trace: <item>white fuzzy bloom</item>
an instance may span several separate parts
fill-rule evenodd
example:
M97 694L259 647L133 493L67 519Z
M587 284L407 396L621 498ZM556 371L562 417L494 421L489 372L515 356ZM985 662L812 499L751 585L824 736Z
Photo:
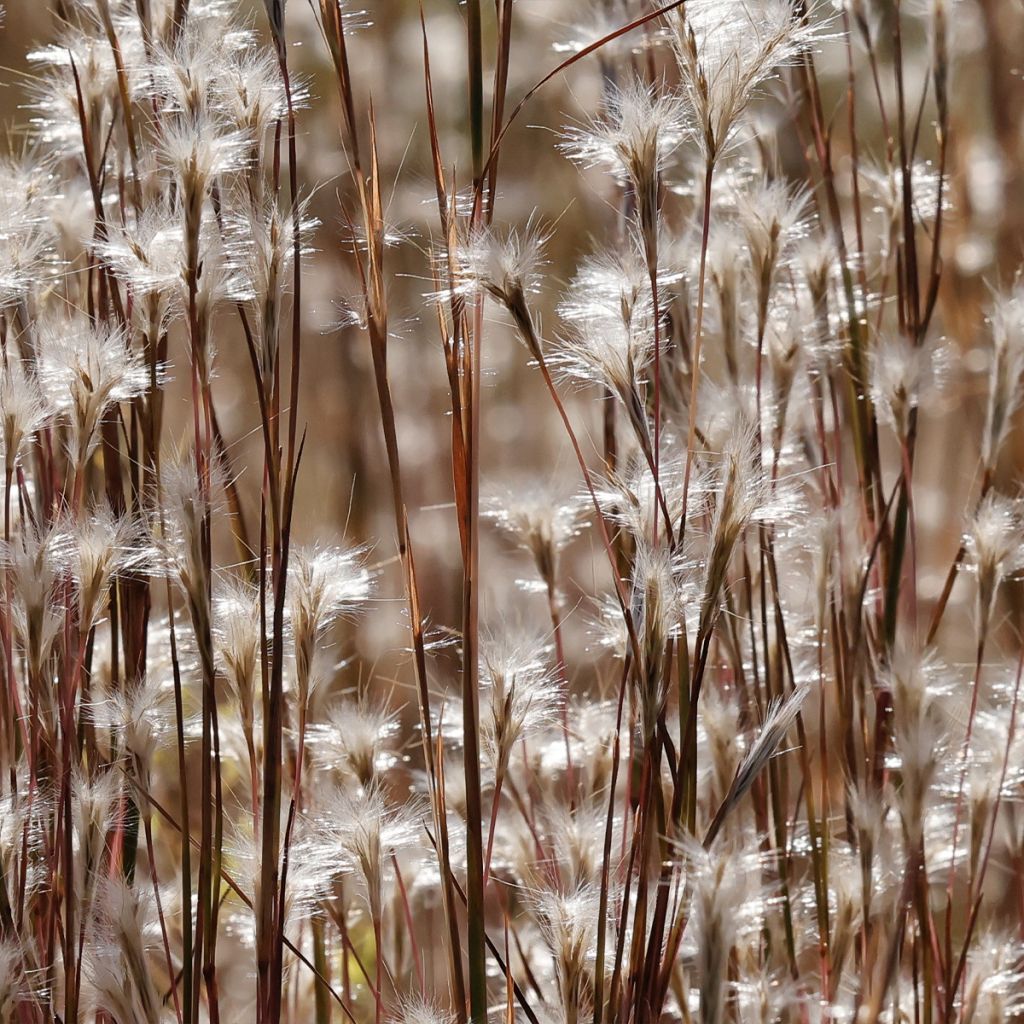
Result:
M182 248L182 229L172 213L157 204L146 208L133 220L112 225L97 249L117 276L139 296L161 295L165 309L168 295L179 285L183 271L181 256Z
M143 679L126 683L123 692L107 692L102 700L93 710L92 716L98 727L110 730L130 757L132 770L140 786L147 792L151 791L154 758L172 733L174 725L173 691L162 679L152 674L147 674ZM142 800L139 805L143 818L152 812L148 801Z
M551 361L565 379L580 384L596 384L606 388L622 403L639 444L649 453L652 449L651 432L643 397L645 371L653 360L655 345L652 317L635 317L628 321L601 316L587 319L570 325L570 329L557 339L557 348Z
M992 343L985 431L983 441L983 457L985 470L993 472L1001 448L1011 428L1013 414L1019 408L1024 392L1021 381L1024 376L1024 287L1019 287L1013 291L998 297L994 304L991 316L991 331Z
M334 837L340 857L337 867L344 871L355 872L364 885L372 920L379 920L384 892L383 883L392 857L417 845L423 834L420 809L416 804L391 805L377 783L355 791L345 788L338 788L325 794L315 818L316 824Z
M632 189L636 204L636 216L649 260L654 256L658 226L660 178L671 156L687 136L687 124L684 105L674 93L662 91L637 78L631 78L625 85L613 87L608 98L604 117L582 128L566 128L561 147L573 160L587 167L603 167Z
M1024 946L1019 937L1005 934L990 928L984 928L968 959L965 1005L973 1012L973 1019L992 1024L1019 1015L1024 1006Z
M704 565L703 595L701 601L701 633L706 636L717 618L729 564L737 544L748 525L756 519L769 519L772 513L767 504L771 493L769 480L763 468L753 432L742 426L733 432L723 453L718 472L718 484L714 494L709 545Z
M665 546L652 547L649 543L640 543L634 556L630 584L630 611L639 647L640 662L634 676L642 730L645 741L653 736L657 721L668 697L668 682L665 670L667 642L679 633L683 620L683 592L679 561Z
M187 198L192 194L204 196L211 183L216 177L241 170L247 163L247 136L214 117L200 114L194 117L181 119L167 126L161 137L159 153L163 163L181 183Z
M63 572L74 585L79 626L87 632L94 626L103 610L109 587L114 579L124 574L145 571L154 567L156 559L155 546L149 541L141 521L127 516L116 515L108 506L102 505L75 520L68 519L57 523L54 550Z
M276 55L268 48L256 50L247 47L230 53L217 80L219 107L229 122L246 135L254 145L258 145L276 120L282 118L287 112L286 94ZM303 94L293 81L292 98L293 107L301 103Z
M44 282L51 272L48 265L52 260L53 231L47 213L48 202L54 201L51 192L56 180L40 166L8 160L0 160L0 308L4 308L22 298L36 286Z
M898 167L887 167L867 164L860 169L861 185L865 201L874 200L873 211L883 219L885 227L897 230L904 215L904 186L902 174ZM938 210L940 179L937 169L929 162L919 160L912 163L910 172L913 201L912 211L915 223L928 224L934 219ZM942 193L942 211L952 208L947 187Z
M213 632L216 650L227 679L237 693L251 693L258 676L262 626L258 588L246 585L239 580L224 581L216 590L213 601L214 617Z
M75 885L86 894L91 894L94 884L101 876L108 833L119 822L123 782L120 773L114 769L98 773L92 780L77 772L73 777L71 800L75 863ZM89 900L85 897L83 904L88 905Z
M481 514L491 521L514 542L532 556L536 570L543 584L553 593L557 590L560 553L582 530L587 509L584 500L577 495L566 500L555 486L534 486L524 485L488 499Z
M1024 510L1020 499L1012 499L992 491L977 509L964 540L968 563L976 573L978 585L979 628L984 632L993 609L999 586L1003 580L1024 568Z
M69 428L69 454L75 466L83 467L97 444L99 427L104 413L113 404L130 401L144 393L149 387L149 374L137 353L132 350L127 335L118 328L93 324L83 315L74 315L67 318L51 315L37 324L37 376L41 390L50 408L64 418Z
M573 1024L584 1019L592 1007L591 998L592 981L595 965L597 931L600 918L600 886L587 885L565 892L546 890L531 894L532 912L539 926L543 940L554 960L560 1004L567 1024Z
M47 421L48 412L36 380L26 369L22 361L10 356L0 370L0 442L6 475L10 477L39 428Z
M300 708L305 708L310 694L320 681L317 660L325 634L341 617L352 614L369 599L372 577L363 563L364 552L360 549L345 550L340 548L309 548L295 550L289 570L288 603L289 619L293 640L296 675L299 691Z
M518 295L524 296L533 294L539 290L546 261L544 251L548 236L540 227L531 221L522 230L513 228L501 233L493 229L480 229L473 231L455 251L455 273L454 290L459 294L489 294L505 306Z
M15 636L27 661L30 679L39 679L54 643L59 637L63 625L64 611L57 594L62 567L58 532L54 530L39 532L29 529L13 537L10 542L0 546L0 563L9 575L14 597L12 615Z
M546 644L534 637L519 637L507 632L487 639L481 644L480 675L482 693L481 726L484 748L493 765L496 776L500 778L506 770L515 744L520 738L541 727L557 721L557 712L563 699L562 688L547 656Z
M347 699L335 704L328 710L326 721L312 725L308 740L308 744L317 763L328 769L340 770L350 776L362 787L370 786L380 775L400 762L400 757L394 750L400 727L399 716L382 704L376 704L365 697L357 700Z
M148 960L148 951L152 943L151 907L148 900L137 891L118 879L109 878L101 886L94 937L86 946L87 956L83 972L90 985L94 1006L107 1012L120 1024L158 1024L165 1019L160 998Z
M788 0L738 0L726 4L705 0L685 6L676 23L675 49L685 93L698 122L697 138L708 160L714 162L729 145L741 123L742 117L758 90L782 68L794 62L800 54L820 37L820 29L811 18L798 17Z
M776 698L770 703L760 730L737 769L729 791L722 803L704 841L704 846L710 846L725 818L749 790L767 763L776 753L790 728L796 720L810 689L808 685L802 683L784 698Z
M560 53L578 53L610 35L631 21L632 10L626 0L607 0L595 8L587 8L578 12L578 20L572 24L562 40L554 44L553 49ZM630 55L645 51L658 43L663 34L661 30L648 26L648 32L636 31L620 35L599 48L596 52L599 59L614 67L621 61L627 60Z
M623 458L617 471L597 486L596 495L606 520L627 529L634 538L641 539L649 535L657 507L660 515L666 508L672 524L682 522L684 515L683 501L685 461L683 457L671 453L671 449L662 452L659 483L656 488L651 464L644 454L636 449ZM703 511L707 495L708 479L703 466L698 464L692 468L686 511L687 516L698 515Z
M421 998L412 997L403 999L397 1007L390 1012L388 1019L388 1024L455 1024L455 1015Z
M359 549L325 548L299 548L293 555L289 581L289 603L292 626L294 633L318 637L339 618L356 610L369 598L372 580L371 574L363 563L364 551Z
M941 700L949 683L949 672L935 655L900 645L892 654L882 680L892 693L894 747L901 779L899 794L899 810L912 847L922 837L931 795L949 737Z
M43 70L33 85L35 115L33 119L40 141L62 155L81 154L83 145L81 113L84 109L89 132L89 142L98 153L102 142L102 125L109 122L112 110L118 102L117 66L108 40L105 36L97 12L80 8L82 15L75 24L65 24L55 43L29 51L27 59ZM143 62L140 34L126 33L121 41L124 63L139 68Z
M917 345L902 334L882 336L872 355L871 364L871 396L881 420L894 429L900 439L906 438L909 430L911 415L941 384L944 367L945 350L930 344Z
M30 994L30 988L24 972L24 953L17 939L5 939L0 942L0 1015L13 1019L19 1002Z
M756 298L757 319L759 333L764 330L770 301L777 277L794 244L806 236L809 195L805 190L791 188L784 180L754 179L748 187L737 194L738 223L746 239L750 274Z
M664 169L668 160L686 137L685 108L677 96L660 92L635 77L611 93L605 117L582 127L565 128L561 149L574 160L588 167L599 166L611 171L638 191Z
M733 849L716 849L710 852L688 846L683 850L693 890L693 921L687 931L688 940L694 947L698 972L700 1019L708 1024L719 1024L725 1017L728 990L729 962L736 946L764 926L766 902L762 892L760 859L755 850L745 844Z

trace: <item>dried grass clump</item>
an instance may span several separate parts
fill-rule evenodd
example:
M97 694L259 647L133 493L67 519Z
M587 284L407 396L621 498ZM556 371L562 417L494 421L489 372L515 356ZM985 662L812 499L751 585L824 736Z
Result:
M997 84L1009 57L993 1L595 0L536 9L511 1L348 6L340 0L249 9L233 0L69 0L27 54L25 137L0 160L0 453L3 465L0 627L0 1024L209 1022L399 1024L764 1024L768 1022L983 1024L1024 1019L1024 752L1017 720L1024 660L1019 586L1024 540L1015 428L1024 393L1024 290L997 208L1011 221L1022 143L996 88L980 117L979 67ZM532 113L554 134L523 136Z

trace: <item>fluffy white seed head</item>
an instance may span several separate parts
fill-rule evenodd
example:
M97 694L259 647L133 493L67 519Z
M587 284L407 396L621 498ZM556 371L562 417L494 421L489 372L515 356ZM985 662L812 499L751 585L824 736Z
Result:
M527 485L491 497L486 503L482 514L496 525L505 535L531 555L538 575L544 586L553 594L557 591L560 553L580 532L583 526L586 509L583 499L577 496L566 499L556 485L543 486Z
M718 484L715 491L710 533L710 542L704 568L703 596L701 602L701 632L706 635L716 619L731 557L746 527L765 506L769 496L769 485L757 449L755 435L747 428L741 427L733 432L723 453L718 471Z
M261 678L260 660L263 626L258 589L238 580L226 580L217 587L213 602L213 634L216 653L226 679L238 700L244 726L251 729L255 716L255 697Z
M755 3L742 0L726 4L705 1L688 5L675 18L675 52L686 97L698 121L697 137L708 161L715 162L732 141L741 125L741 120L758 91L783 67L793 62L821 33L810 17L798 17L787 0L767 0Z
M600 886L583 886L565 892L546 890L531 894L534 915L540 928L542 937L554 961L559 993L559 1004L564 1010L566 1024L584 1020L592 1005L592 991L597 932L600 919Z
M364 605L370 596L372 577L363 560L363 549L321 548L298 548L293 554L288 589L289 612L301 704L305 704L315 678L314 662L320 643L331 626L343 616L350 615Z
M159 1024L164 1018L161 1001L149 962L149 949L152 944L153 921L151 903L137 890L117 878L107 878L100 887L93 942L89 942L87 962L84 972L90 984L96 1008L110 1013L119 1024Z
M892 694L894 744L900 771L899 807L909 847L913 850L922 837L929 803L947 740L948 729L941 701L943 686L949 684L949 672L933 653L919 651L903 644L894 650L882 680Z
M150 570L156 566L156 550L140 521L127 515L117 515L105 504L89 510L76 519L65 519L57 524L57 534L54 539L55 549L65 575L74 584L77 607L77 620L81 629L87 632L94 627L103 611L111 582L121 576Z
M583 127L566 129L561 147L571 158L585 166L599 166L610 170L633 188L640 206L657 199L650 194L657 188L658 177L672 155L686 137L685 109L679 98L649 85L637 78L632 78L623 85L615 87L609 96L605 116Z
M98 443L98 432L103 415L112 404L130 401L144 393L149 385L149 374L122 329L90 323L84 313L65 316L51 314L37 324L37 374L40 388L50 408L64 419L68 426L68 450L73 466L82 468Z
M944 351L930 344L918 345L902 334L882 336L872 356L871 395L881 420L893 428L900 440L907 438L913 413L940 385L943 371Z
M971 521L964 543L969 564L976 573L978 590L979 629L984 636L1001 582L1024 566L1024 513L1019 499L1012 499L992 491L982 502Z
M388 1017L388 1024L454 1024L455 1020L454 1014L422 998L406 998L391 1011Z
M1024 286L996 299L991 316L991 349L987 408L983 448L983 461L985 470L990 473L994 471L999 452L1011 428L1013 415L1020 405L1024 392L1021 385L1024 374Z
M356 873L363 883L371 917L379 920L384 892L383 884L390 860L394 856L417 845L422 835L421 814L417 804L393 805L378 784L359 789L337 788L327 794L315 820L336 840L342 863L338 867Z
M33 439L38 429L47 421L48 411L34 376L27 371L23 362L11 354L0 370L0 441L6 477L10 478L22 458L25 448Z
M380 776L398 763L400 758L394 749L400 727L399 716L383 704L376 704L365 694L358 699L346 699L331 706L324 722L313 725L309 739L309 744L316 762L325 768L342 772L364 789L378 782Z
M562 700L561 685L551 666L546 643L536 637L518 636L511 632L502 632L489 638L481 645L480 674L482 690L481 727L485 749L498 778L505 774L516 742L529 733L554 721Z

